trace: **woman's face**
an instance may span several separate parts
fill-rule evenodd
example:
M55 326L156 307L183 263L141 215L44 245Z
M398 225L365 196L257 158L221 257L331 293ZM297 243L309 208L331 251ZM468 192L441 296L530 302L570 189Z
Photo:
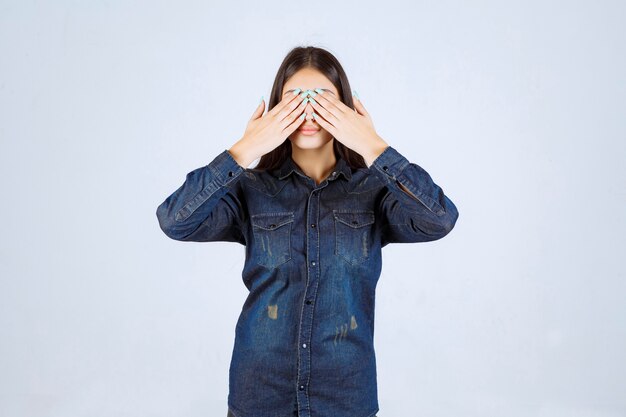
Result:
M312 116L314 110L311 104L307 103L304 111L306 116L299 126L298 130L294 131L289 137L292 145L302 149L317 149L322 147L333 139L333 136L319 125ZM320 72L311 68L304 68L293 74L283 86L282 97L288 94L293 94L293 90L297 88L302 88L300 94L309 89L314 91L317 88L324 90L324 94L333 94L339 98L339 93L330 80ZM303 131L303 129L317 129L314 131Z

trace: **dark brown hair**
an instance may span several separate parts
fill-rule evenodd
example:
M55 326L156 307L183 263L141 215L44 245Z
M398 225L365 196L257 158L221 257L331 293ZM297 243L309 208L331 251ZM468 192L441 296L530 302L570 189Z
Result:
M328 78L338 90L340 100L349 107L354 109L350 85L344 70L335 56L326 50L318 47L308 46L304 47L295 47L286 55L277 72L271 92L267 111L269 111L280 102L283 88L287 80L298 71L304 68L312 68L318 70ZM288 139L280 145L261 157L254 169L271 170L279 167L292 152L291 143ZM343 158L351 168L368 168L362 156L333 138L333 149L337 158Z

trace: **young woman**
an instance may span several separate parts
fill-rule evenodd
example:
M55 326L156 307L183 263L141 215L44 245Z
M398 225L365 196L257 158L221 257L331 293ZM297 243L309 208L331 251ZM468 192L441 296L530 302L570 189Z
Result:
M370 116L351 88L342 66L330 52L316 47L297 47L287 54L275 78L267 113L263 99L254 112L242 137L204 166L189 172L183 184L161 203L156 212L161 229L171 239L200 242L219 241L238 242L247 248L242 276L249 293L239 316L229 374L228 417L374 417L378 411L375 351L373 346L375 290L382 266L381 249L389 243L425 242L444 238L453 228L459 215L456 207L422 167L409 161L376 133ZM246 168L257 158L261 159L255 168Z

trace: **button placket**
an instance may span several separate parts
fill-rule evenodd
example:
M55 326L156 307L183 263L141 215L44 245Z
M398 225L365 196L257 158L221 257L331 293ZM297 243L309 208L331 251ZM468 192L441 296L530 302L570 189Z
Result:
M318 263L319 253L319 228L316 222L319 217L319 211L320 207L319 200L320 190L328 184L328 181L322 183L320 188L311 191L310 195L306 221L310 226L306 231L306 257L309 261L307 269L307 280L302 309L299 338L298 359L298 389L297 396L299 416L309 417L310 415L308 391L306 389L309 380L311 369L311 356L309 343L310 343L313 324L313 302L319 279L319 267Z

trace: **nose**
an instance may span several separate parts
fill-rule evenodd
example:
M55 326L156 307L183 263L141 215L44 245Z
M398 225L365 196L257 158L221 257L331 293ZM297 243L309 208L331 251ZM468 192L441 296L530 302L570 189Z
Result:
M304 110L306 116L305 117L306 120L315 120L312 116L312 114L314 110L310 102L307 102Z

